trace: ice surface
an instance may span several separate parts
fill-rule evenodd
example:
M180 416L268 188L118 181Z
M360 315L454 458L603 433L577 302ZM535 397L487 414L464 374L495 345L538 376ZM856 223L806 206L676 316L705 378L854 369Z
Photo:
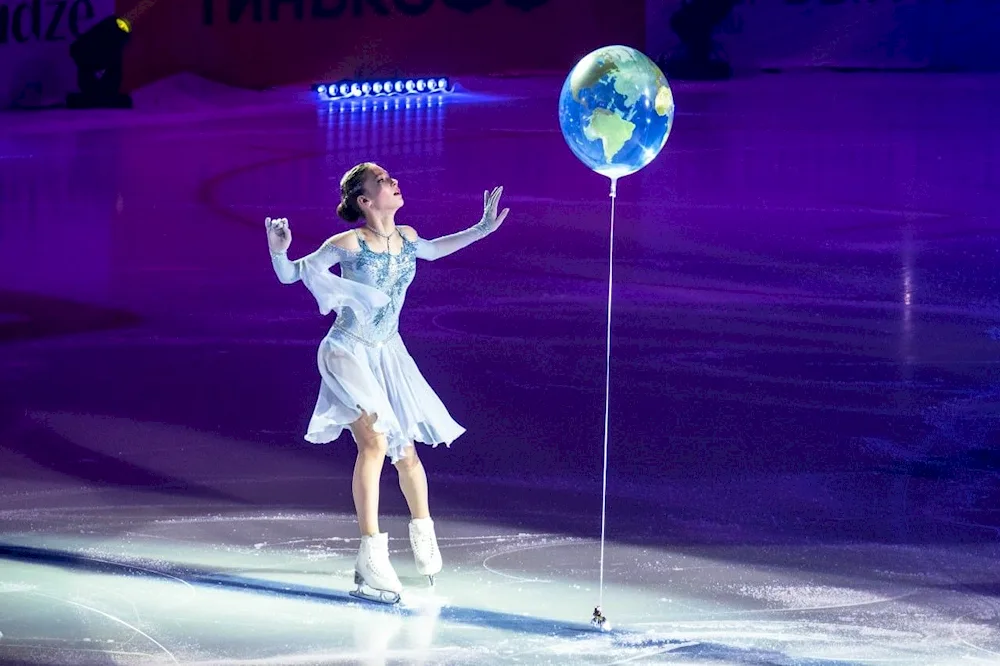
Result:
M181 76L140 91L135 112L16 115L0 124L0 525L0 664L783 664L913 664L923 666L1000 663L998 560L998 282L996 85L994 78L909 76L779 76L716 84L678 84L676 129L658 161L618 186L607 546L603 600L598 587L608 184L574 162L557 131L554 80L486 82L458 103L396 111L318 106L301 91L244 92ZM364 158L381 161L404 183L406 220L427 236L451 233L478 220L481 190L502 183L512 212L501 231L449 259L420 266L403 319L403 336L425 375L468 432L450 449L422 450L445 567L432 591L415 571L406 536L406 508L388 465L383 479L381 524L406 591L398 607L378 607L348 597L358 539L350 491L353 443L311 446L300 439L316 393L315 346L327 327L302 289L278 285L268 263L261 220L277 213L291 218L296 257L342 227L332 216L342 171ZM615 630L598 633L588 623L599 602ZM927 99L948 99L928 114Z

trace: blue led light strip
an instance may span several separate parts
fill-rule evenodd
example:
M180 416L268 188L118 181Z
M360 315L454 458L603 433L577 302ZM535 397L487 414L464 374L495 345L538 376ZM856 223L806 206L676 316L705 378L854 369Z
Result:
M385 97L389 96L406 95L444 94L453 92L454 88L450 80L445 77L430 77L426 78L388 79L357 81L343 81L317 84L312 87L322 100L338 100Z

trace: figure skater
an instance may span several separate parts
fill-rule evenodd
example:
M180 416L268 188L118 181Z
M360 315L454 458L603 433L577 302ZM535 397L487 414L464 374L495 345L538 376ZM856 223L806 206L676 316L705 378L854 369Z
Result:
M365 162L350 169L341 179L338 214L345 222L364 224L329 238L314 252L293 262L286 256L292 237L286 218L265 220L273 268L281 283L290 284L301 280L317 300L321 314L337 313L335 322L318 347L318 365L321 381L318 398L304 438L310 443L328 443L349 427L358 450L351 486L362 540L355 564L356 597L389 603L399 602L402 586L388 558L388 535L378 530L379 480L386 455L398 471L399 483L410 512L409 537L418 572L431 580L443 568L428 502L427 478L413 443L448 446L466 430L455 422L418 369L398 334L398 322L406 291L415 274L416 259L434 260L450 255L498 229L510 210L497 211L502 187L484 193L484 211L480 221L464 231L431 240L422 239L412 227L396 224L395 215L404 202L397 181L378 165ZM329 270L340 263L340 277Z

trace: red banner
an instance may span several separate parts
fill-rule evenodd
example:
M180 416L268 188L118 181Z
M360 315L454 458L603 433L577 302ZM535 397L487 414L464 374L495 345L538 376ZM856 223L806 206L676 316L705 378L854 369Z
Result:
M134 32L126 54L126 86L129 90L177 72L189 71L220 82L248 88L263 88L276 85L364 77L418 76L568 71L579 57L603 45L619 43L642 49L645 36L645 0L361 0L117 0L118 13L133 18Z

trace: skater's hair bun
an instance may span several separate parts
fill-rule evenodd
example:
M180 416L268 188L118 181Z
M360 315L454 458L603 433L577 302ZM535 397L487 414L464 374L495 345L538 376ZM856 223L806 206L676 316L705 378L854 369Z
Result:
M341 201L337 208L337 213L340 218L349 223L354 223L363 217L362 213L357 201L358 197L364 194L364 186L368 175L374 165L368 161L355 166L345 173L340 182Z
M361 213L356 204L352 204L346 200L342 200L337 207L337 215L343 220L349 223L357 222L362 217Z

